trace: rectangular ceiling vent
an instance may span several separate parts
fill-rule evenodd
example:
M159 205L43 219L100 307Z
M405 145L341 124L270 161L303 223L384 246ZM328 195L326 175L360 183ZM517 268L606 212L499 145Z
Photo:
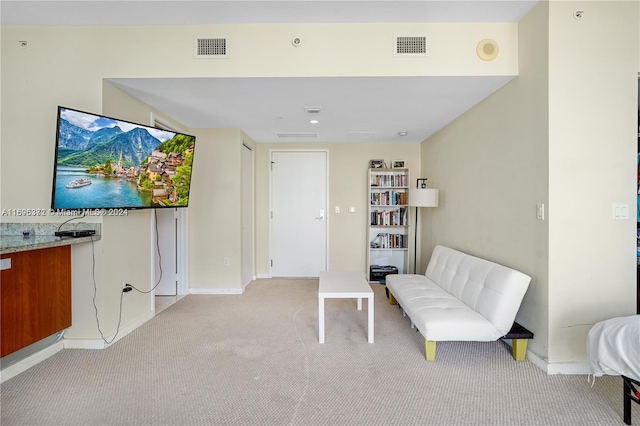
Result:
M317 138L319 137L319 133L307 132L281 132L279 133L275 133L276 136L281 139L285 139L285 138L289 139L293 138L297 139L308 138Z
M305 112L311 114L317 114L321 112L322 108L323 107L315 106L306 106L308 107L304 107Z
M224 58L228 57L227 37L211 37L207 38L203 37L195 37L195 58Z
M348 132L348 135L353 138L364 139L373 139L377 132L373 131L352 131Z
M395 47L394 56L404 56L402 57L411 56L427 56L427 43L426 36L395 36Z

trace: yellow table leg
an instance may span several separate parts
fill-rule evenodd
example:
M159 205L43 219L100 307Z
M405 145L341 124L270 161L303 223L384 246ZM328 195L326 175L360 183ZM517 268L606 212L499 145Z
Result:
M515 360L520 361L525 361L527 347L528 339L512 339L512 355Z
M397 305L397 302L395 298L391 292L389 290L389 301L390 305Z
M434 361L435 360L436 350L436 342L434 341L430 341L425 339L425 354L426 360L430 361Z

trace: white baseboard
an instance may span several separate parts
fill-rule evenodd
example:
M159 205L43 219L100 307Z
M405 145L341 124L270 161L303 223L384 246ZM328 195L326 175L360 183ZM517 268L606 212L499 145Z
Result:
M588 362L557 363L549 363L537 355L530 351L527 351L526 358L549 375L561 374L568 375L588 375L592 373Z
M240 288L238 289L234 289L212 288L192 288L189 290L190 294L209 295L220 295L239 294L243 294L244 290Z
M559 374L570 375L587 375L591 374L590 364L586 362L576 362L574 363L554 363L548 364L547 371L549 375Z
M104 349L107 345L103 340L99 339L82 339L78 338L78 339L71 338L64 340L64 349Z
M14 377L39 363L61 351L64 347L63 341L59 341L30 356L9 366L1 371L0 372L0 384Z
M270 274L257 274L257 279L268 279L272 278Z
M101 339L77 339L66 337L59 341L30 356L11 365L0 372L0 384L14 377L64 349L102 349L118 341L146 322L154 317L153 313L149 312L118 332L117 336L112 335L105 339L112 342L108 345Z
M103 349L118 341L148 321L154 317L153 312L149 312L146 314L127 326L119 330L116 337L115 333L105 338L105 340L111 343L107 344L103 339L77 339L64 337L64 349Z

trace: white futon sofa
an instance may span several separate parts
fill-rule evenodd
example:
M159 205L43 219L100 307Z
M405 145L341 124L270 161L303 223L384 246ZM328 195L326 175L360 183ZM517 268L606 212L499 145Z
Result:
M425 339L425 355L427 360L435 360L436 341L493 341L503 338L512 338L513 352L514 358L522 360L526 352L526 339L518 339L517 335L508 336L514 325L514 320L531 279L530 277L520 272L487 260L472 256L456 250L442 246L436 246L424 275L414 274L386 275L386 281L391 305L398 303Z

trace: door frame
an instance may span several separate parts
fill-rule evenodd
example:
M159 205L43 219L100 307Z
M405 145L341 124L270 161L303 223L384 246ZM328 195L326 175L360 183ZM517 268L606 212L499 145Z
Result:
M176 279L177 283L176 290L177 296L190 294L188 286L189 281L188 276L188 208L184 207L174 208L176 223L175 233L176 255ZM185 133L187 131L181 128L150 111L150 126L175 132ZM151 231L152 235L151 242L152 255L151 276L153 281L151 287L155 286L155 267L158 262L156 235L156 224L155 215L151 215ZM152 311L155 312L155 289L151 297Z
M329 270L330 266L329 255L330 233L330 225L329 204L330 188L329 184L330 180L330 149L269 149L269 211L268 215L269 223L269 257L268 261L269 271L269 277L273 277L272 272L273 247L274 235L272 215L273 209L273 170L271 165L273 162L273 154L277 152L295 152L299 153L316 152L324 152L326 157L325 172L326 181L325 183L326 191L325 195L326 199L326 212L325 257L325 261L326 269Z
M256 229L255 216L255 151L250 145L243 140L241 149L248 149L251 157L250 160L251 163L250 168L251 175L250 184L250 194L251 201L250 210L251 214L250 223L250 237L251 241L250 245L251 259L250 261L252 281L256 279L256 252L255 229ZM241 259L241 280L243 292L245 290L248 284L244 284L244 272L246 264L244 243L246 231L242 230L241 233ZM245 182L241 181L241 191L244 192ZM241 219L241 228L244 229L244 219ZM241 175L241 180L244 179L244 169ZM241 201L241 208L244 209L246 208ZM241 160L243 169L245 165L243 160ZM241 197L243 202L245 194L243 193Z
M188 208L175 208L174 213L176 220L175 238L176 250L176 266L177 296L189 294L188 283ZM150 223L151 229L151 250L152 254L151 265L151 275L152 279L151 286L153 288L157 281L155 274L155 268L159 260L157 250L156 230L157 222L154 214L152 214ZM155 289L152 295L155 296ZM155 307L155 302L152 302Z
M170 208L163 209L153 208L151 216L151 224L152 262L151 287L153 290L153 296L156 296L158 291L156 286L159 286L159 279L162 277L168 277L174 284L176 297L178 294L178 218L177 208ZM173 229L167 231L166 227L161 227L158 217L158 210L162 210L162 214L166 213L171 215ZM173 249L174 259L165 261L167 253L160 253L163 247L167 247L173 244ZM162 232L163 237L172 236L170 240L166 238L159 238ZM172 266L176 269L169 271L168 266ZM157 267L162 271L161 275L158 274ZM169 297L174 295L165 295ZM164 242L160 243L161 239Z
M177 295L185 295L189 294L189 289L188 285L189 281L188 272L188 208L176 208L177 219L176 236L177 242L176 253L177 259L176 263L177 269Z

